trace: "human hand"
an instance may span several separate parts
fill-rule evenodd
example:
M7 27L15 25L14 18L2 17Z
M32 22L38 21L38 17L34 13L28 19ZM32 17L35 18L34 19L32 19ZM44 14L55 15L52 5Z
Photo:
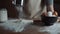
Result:
M43 11L42 16L48 16L48 12L44 12ZM58 12L56 11L54 11L52 15L57 16L58 16Z

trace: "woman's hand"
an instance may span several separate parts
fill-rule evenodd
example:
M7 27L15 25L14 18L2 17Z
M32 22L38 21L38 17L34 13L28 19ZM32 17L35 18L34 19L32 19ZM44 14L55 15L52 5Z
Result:
M56 10L55 12L54 10L53 15L58 16L58 12Z
M42 16L47 16L48 14L47 13L49 12L44 12L43 11ZM54 16L58 16L58 15L57 11L54 11L53 14Z
M43 12L41 16L47 16L47 12Z

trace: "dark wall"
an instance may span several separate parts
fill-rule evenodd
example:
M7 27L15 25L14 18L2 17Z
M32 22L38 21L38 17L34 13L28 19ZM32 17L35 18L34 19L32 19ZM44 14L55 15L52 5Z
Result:
M8 17L13 18L18 18L18 13L14 6L13 4L12 6L12 0L0 0L0 8L6 8L8 11Z
M60 0L54 0L54 2L59 4L60 2Z
M59 17L60 15L60 0L55 0L54 3L54 8L58 13Z

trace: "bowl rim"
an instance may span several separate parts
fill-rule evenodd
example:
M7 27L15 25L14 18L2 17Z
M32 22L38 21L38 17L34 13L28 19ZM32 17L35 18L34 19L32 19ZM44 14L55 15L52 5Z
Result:
M57 16L40 16L43 17L59 17Z

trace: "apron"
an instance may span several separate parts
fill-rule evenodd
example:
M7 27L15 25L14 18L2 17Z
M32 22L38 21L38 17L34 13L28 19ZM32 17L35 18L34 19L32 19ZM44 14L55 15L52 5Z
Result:
M39 18L40 20L41 16L42 13L47 11L47 9L46 5L48 5L53 4L53 0L30 0L26 2L27 3L23 5L26 7L24 7L26 12L25 12L27 16L29 13L29 18Z

